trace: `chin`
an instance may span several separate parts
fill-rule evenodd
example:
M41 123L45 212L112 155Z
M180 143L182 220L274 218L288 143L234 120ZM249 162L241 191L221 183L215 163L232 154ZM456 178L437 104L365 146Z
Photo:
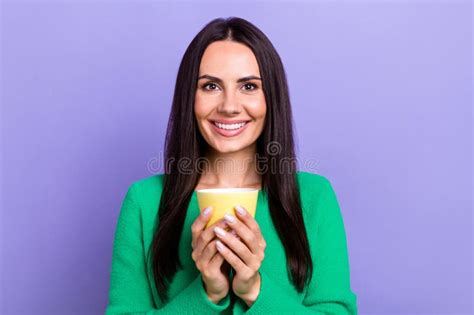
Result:
M245 147L240 145L236 146L232 146L224 145L226 146L214 147L214 150L220 153L230 153L237 152L243 149Z
M220 143L220 145L213 145L212 147L216 152L223 153L228 153L237 152L241 150L242 150L248 146L246 143ZM217 142L216 140L215 144Z

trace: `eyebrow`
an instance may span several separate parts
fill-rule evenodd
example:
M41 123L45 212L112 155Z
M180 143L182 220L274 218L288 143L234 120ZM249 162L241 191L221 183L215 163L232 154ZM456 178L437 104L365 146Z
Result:
M261 78L253 75L251 75L249 76L243 77L238 79L237 82L238 83L251 80L261 80ZM209 79L217 82L222 83L222 81L220 78L205 74L199 77L198 80L205 79Z

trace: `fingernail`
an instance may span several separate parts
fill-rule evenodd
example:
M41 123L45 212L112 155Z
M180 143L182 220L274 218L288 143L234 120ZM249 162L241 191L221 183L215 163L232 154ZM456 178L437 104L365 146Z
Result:
M235 208L237 211L239 215L243 216L245 215L245 211L241 206L237 205L236 207L235 205Z
M216 246L218 250L223 250L224 246L218 239L216 242Z
M226 213L224 216L224 218L227 222L231 223L235 223L236 220L235 217L230 214Z
M226 233L222 228L216 226L215 228L214 226L214 232L219 235L219 236L224 237Z
M212 207L207 207L204 211L203 209L203 213L202 213L204 217L207 217L210 213L212 209Z

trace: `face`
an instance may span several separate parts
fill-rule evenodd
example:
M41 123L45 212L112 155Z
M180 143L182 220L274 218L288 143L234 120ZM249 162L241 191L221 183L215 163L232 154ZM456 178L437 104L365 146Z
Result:
M199 130L211 149L219 153L231 153L246 149L255 144L263 129L266 112L266 104L257 60L251 49L240 43L229 41L217 41L210 44L206 49L202 57L199 72L199 76L195 98L195 114Z

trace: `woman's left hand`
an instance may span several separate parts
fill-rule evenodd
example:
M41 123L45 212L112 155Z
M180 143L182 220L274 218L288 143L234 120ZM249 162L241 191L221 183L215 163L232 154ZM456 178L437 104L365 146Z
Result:
M243 214L240 214L236 206L238 217L226 214L225 218L228 225L234 232L235 236L231 233L225 233L225 235L221 235L215 230L216 234L223 244L222 249L217 248L224 258L233 268L236 272L233 278L232 288L235 294L245 302L250 307L257 298L260 292L260 286L261 280L259 270L264 258L264 251L266 247L266 243L263 237L258 224L252 216L242 207Z

